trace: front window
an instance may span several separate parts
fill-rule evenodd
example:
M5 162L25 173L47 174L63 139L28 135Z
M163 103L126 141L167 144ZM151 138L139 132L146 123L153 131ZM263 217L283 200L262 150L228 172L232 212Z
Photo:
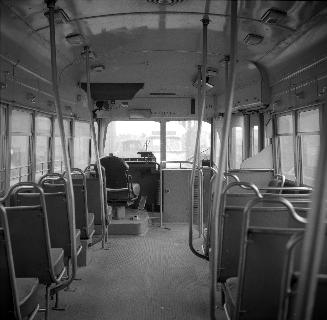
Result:
M123 158L134 158L139 157L138 152L145 151L152 152L156 158L156 162L160 162L160 123L153 121L113 121L108 124L104 152L105 156L112 152L116 156Z
M171 121L167 122L166 127L166 157L167 161L188 161L193 162L194 158L194 152L197 132L198 126L198 122L193 120L187 121ZM210 145L211 133L211 125L206 122L202 122L202 127L200 143L200 160L210 160L210 151L211 143Z

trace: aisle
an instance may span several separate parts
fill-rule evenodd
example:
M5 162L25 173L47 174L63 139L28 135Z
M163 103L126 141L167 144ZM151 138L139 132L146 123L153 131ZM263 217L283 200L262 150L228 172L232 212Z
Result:
M187 239L188 229L186 225L170 225L169 229L151 228L145 236L133 237L111 237L107 246L109 250L102 250L99 243L93 247L92 260L89 266L79 270L78 275L82 280L74 282L72 286L77 292L61 292L61 301L69 305L68 309L64 312L51 311L49 319L80 320L88 319L105 320L111 319L116 320L139 319L143 320L178 319L209 319L208 262L195 257L187 247Z

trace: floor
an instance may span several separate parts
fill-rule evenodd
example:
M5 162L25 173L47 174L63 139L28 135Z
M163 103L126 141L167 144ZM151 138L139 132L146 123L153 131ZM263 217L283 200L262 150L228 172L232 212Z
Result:
M184 224L165 225L165 228L151 227L145 236L114 236L110 237L105 250L101 249L101 243L95 244L91 249L91 263L87 266L78 270L78 277L83 280L73 282L72 287L76 292L60 292L61 303L68 305L66 311L51 311L49 319L77 320L90 319L103 320L112 319L116 320L139 319L146 320L181 319L209 319L209 269L208 262L193 255L190 251L187 244L188 226ZM218 310L218 320L224 320L225 316L223 310ZM42 319L43 315L37 318Z

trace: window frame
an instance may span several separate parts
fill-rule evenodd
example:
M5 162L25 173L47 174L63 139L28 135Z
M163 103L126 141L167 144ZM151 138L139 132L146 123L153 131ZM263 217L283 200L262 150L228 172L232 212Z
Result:
M13 136L24 136L28 137L28 146L27 153L28 151L27 157L28 165L27 163L28 174L23 176L21 174L17 177L21 182L22 177L26 177L27 181L32 181L33 177L33 167L35 162L33 158L34 142L34 131L35 133L34 126L35 122L34 121L34 111L29 109L16 106L10 106L9 110L8 125L8 134L9 140L8 138L9 158L9 167L7 168L8 176L8 183L7 187L11 186L11 173L12 169L11 166L12 162L11 151L12 140ZM25 132L16 131L12 131L13 112L16 111L26 113L30 115L31 121L30 133L27 136Z
M303 146L302 142L303 136L314 135L320 135L320 144L321 142L321 135L322 117L323 119L322 110L323 104L317 104L310 106L302 107L291 111L287 111L274 114L273 118L274 124L274 134L275 166L275 171L280 174L284 174L281 171L281 154L279 136L293 136L293 143L294 165L294 169L295 181L298 185L305 186L303 179L303 167L302 150ZM310 131L312 132L299 131L299 121L300 113L303 112L309 111L312 110L319 110L319 131ZM289 114L292 115L293 127L292 133L286 133L278 134L278 118Z

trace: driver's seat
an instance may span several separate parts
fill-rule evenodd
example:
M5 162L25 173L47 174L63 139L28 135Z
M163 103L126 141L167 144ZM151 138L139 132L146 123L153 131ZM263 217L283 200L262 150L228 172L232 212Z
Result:
M125 217L125 206L128 206L132 204L138 199L140 192L140 185L136 183L132 183L130 174L128 176L128 171L129 167L123 159L113 156L108 156L100 159L101 164L105 170L106 179L107 199L107 203L112 206L113 210L113 219L121 219Z

